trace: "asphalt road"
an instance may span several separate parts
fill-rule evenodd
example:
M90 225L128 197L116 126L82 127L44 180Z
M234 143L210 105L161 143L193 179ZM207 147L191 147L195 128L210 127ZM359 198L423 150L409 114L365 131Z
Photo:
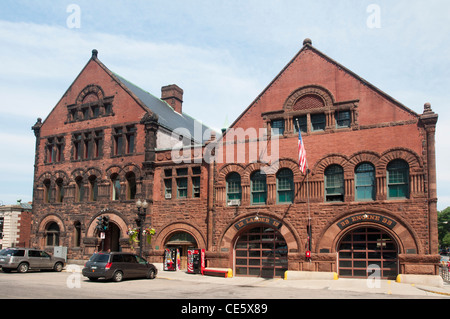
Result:
M165 278L163 273L153 280L146 279L126 280L118 283L101 281L93 283L79 273L63 272L59 273L51 272L7 273L0 272L0 299L145 299L396 299L427 298L426 296L396 295L391 295L379 293L369 293L352 291L323 289L308 289L285 285L281 279L278 285L274 280L266 281L262 280L251 282L242 280L242 284L227 284L225 279L210 281L201 280L197 281ZM439 298L438 294L430 297Z
M59 273L52 272L6 273L0 272L0 308L5 309L14 309L22 318L28 314L34 316L38 313L46 314L46 317L54 317L58 314L80 316L100 314L104 317L129 315L160 316L175 318L253 318L276 318L291 317L295 314L303 316L312 316L320 313L322 317L333 316L344 309L353 309L355 305L366 314L379 311L405 316L407 311L413 316L418 302L428 299L441 299L446 303L449 297L434 294L410 295L378 293L359 291L335 290L330 286L296 287L295 283L279 279L266 280L259 278L246 279L240 278L205 278L204 276L161 273L156 279L126 280L118 283L112 282L91 282L79 273L66 271ZM410 308L411 300L406 304L399 303L399 299L412 299L415 306ZM387 307L379 302L388 302Z

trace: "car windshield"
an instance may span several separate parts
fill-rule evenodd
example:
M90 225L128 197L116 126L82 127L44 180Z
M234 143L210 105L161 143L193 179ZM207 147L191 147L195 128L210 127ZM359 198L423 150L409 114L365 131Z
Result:
M0 251L0 255L3 256L24 256L24 250L10 249L4 249Z
M90 259L89 261L94 262L108 262L109 256L108 254L94 254Z

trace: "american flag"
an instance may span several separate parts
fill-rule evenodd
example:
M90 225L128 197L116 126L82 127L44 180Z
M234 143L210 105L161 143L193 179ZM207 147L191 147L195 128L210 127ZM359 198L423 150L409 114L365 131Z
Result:
M305 174L306 168L306 154L303 141L301 136L301 132L299 128L298 152L298 162L300 170L303 174Z

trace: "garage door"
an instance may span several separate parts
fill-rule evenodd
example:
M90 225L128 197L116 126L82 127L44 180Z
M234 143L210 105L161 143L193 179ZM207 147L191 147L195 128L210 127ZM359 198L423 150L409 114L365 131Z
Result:
M379 275L384 279L392 279L396 277L398 273L398 250L395 241L385 232L375 228L365 227L354 230L343 237L339 245L338 251L339 261L339 277L366 278L374 273L373 270L379 271Z
M287 245L282 235L275 229L268 227L255 227L250 229L239 237L236 243L235 250L235 274L238 276L244 276L265 277L269 278L278 277L283 277L288 265L287 256Z

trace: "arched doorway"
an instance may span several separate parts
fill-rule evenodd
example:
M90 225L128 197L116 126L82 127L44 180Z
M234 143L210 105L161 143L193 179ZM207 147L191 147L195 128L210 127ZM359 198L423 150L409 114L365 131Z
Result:
M380 229L373 227L359 227L343 235L338 245L338 264L340 277L365 278L373 274L373 270L378 271L381 279L392 279L396 277L398 273L398 246L395 241L388 233Z
M98 251L102 251L102 244L103 246L103 251L121 251L120 242L119 244L120 234L120 229L114 222L110 222L108 230L105 233L105 237L100 243L99 248L98 246Z
M234 251L234 266L236 276L247 276L271 278L276 277L282 277L288 268L288 261L287 257L288 251L286 241L279 231L270 227L260 225L245 229L236 239Z
M187 269L187 253L188 249L194 248L198 248L197 242L193 236L189 233L180 231L181 232L176 232L169 237L165 244L165 248L178 248L180 253L180 267L182 270Z

